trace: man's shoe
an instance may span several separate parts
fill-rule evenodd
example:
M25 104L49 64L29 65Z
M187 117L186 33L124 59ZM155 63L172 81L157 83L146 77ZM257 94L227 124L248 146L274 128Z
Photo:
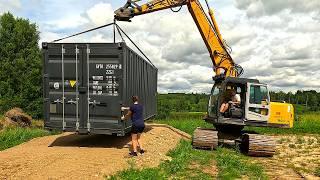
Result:
M144 154L145 152L142 148L140 151L140 154Z
M131 157L138 156L136 152L130 152L129 154Z

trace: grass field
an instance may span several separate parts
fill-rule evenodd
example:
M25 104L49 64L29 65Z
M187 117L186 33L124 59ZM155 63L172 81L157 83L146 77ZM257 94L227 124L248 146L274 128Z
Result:
M41 137L50 135L57 134L57 132L50 132L43 129L43 121L39 121L33 119L31 128L26 128L14 127L3 129L1 128L3 128L2 124L3 118L0 118L0 151L10 148L30 140L37 137Z
M213 126L210 124L205 122L202 118L204 115L205 114L200 112L186 113L182 113L178 112L180 113L171 113L171 115L169 119L163 120L155 120L151 122L153 122L163 124L167 124L171 126L181 130L190 134L192 134L194 130L198 127L208 128L212 128Z

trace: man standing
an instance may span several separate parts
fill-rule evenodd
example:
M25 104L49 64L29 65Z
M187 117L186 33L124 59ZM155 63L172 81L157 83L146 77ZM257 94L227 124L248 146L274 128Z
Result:
M144 130L145 126L143 116L143 106L138 103L139 100L137 95L132 97L133 104L134 105L130 106L128 113L120 119L125 120L131 117L132 123L132 132L131 130L132 146L133 152L128 153L132 156L137 156L138 148L138 146L140 150L140 154L142 154L145 152L142 147L141 140L140 141L141 134Z

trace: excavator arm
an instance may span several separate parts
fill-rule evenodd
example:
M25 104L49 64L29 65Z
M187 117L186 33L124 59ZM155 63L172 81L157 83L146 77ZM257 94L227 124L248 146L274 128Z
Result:
M212 11L208 5L210 18L206 14L203 8L198 0L153 0L149 2L139 6L138 2L143 0L128 0L126 4L121 8L115 11L115 19L119 21L130 21L135 16L141 15L158 11L166 9L171 9L177 7L187 6L189 11L193 18L193 19L197 26L208 50L213 63L214 69L216 76L234 77L238 77L242 72L242 68L235 64L231 56L228 51L223 39L222 38L218 27Z

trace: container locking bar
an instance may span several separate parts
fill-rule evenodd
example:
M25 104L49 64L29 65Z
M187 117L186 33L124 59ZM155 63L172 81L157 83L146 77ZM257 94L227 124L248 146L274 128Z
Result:
M90 61L89 63L90 49L89 44L87 44L87 99L88 103L86 104L88 104L87 109L87 129L89 133L91 128L90 127L91 124L90 123L90 76L89 78L90 74Z
M66 123L65 120L65 79L64 75L65 77L64 70L64 58L65 50L64 45L62 45L61 50L62 57L61 61L62 77L62 107L63 105L62 110L62 126L63 128L61 129L65 130Z
M76 101L75 99L76 107L76 131L79 131L79 125L80 127L79 120L79 84L78 69L78 57L79 51L78 46L77 44L75 49L76 57L75 61L76 71Z

